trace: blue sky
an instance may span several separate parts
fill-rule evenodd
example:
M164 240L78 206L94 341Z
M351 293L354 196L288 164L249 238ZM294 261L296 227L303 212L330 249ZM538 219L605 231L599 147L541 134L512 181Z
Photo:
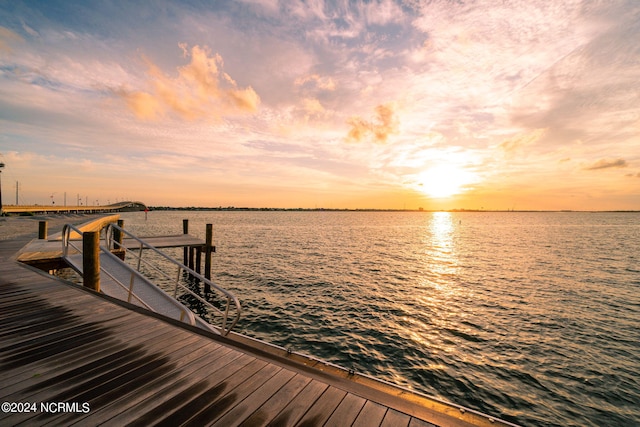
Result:
M11 187L20 182L20 203L39 204L74 202L78 196L91 204L133 198L151 205L356 208L495 209L640 209L640 3L635 1L461 1L283 2L266 0L226 2L1 1L0 6L0 160L7 165L3 171L4 203L14 203Z

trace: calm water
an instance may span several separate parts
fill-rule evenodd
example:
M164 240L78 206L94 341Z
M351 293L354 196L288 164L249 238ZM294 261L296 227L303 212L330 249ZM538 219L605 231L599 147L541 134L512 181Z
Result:
M236 293L245 309L237 331L524 425L591 426L640 426L640 213L486 213L356 212L150 212L145 223L143 212L122 214L126 228L140 235L181 234L183 217L190 219L190 233L204 238L205 223L213 223L216 250L212 275L219 284Z

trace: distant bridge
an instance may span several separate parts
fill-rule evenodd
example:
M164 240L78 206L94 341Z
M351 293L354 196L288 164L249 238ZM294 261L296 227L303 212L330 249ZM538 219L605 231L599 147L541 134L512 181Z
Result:
M147 210L147 206L143 203L138 201L125 201L117 203L103 206L98 205L90 206L67 206L45 205L13 205L3 206L1 210L3 214L15 215L26 214L41 214L64 213L102 213L119 212L142 211Z

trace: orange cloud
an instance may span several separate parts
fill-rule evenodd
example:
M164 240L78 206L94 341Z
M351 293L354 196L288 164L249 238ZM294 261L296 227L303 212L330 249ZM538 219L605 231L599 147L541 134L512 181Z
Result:
M390 135L397 132L397 121L395 112L392 103L375 107L376 117L375 121L369 121L357 116L350 118L347 123L352 127L348 133L348 139L352 141L360 141L370 135L373 136L374 141L378 143L385 143Z
M188 64L179 68L177 77L166 76L161 69L147 58L142 58L147 62L150 91L129 91L121 89L115 92L126 100L127 104L137 117L147 120L159 118L168 112L172 112L187 120L193 120L203 118L218 118L222 116L256 111L261 99L252 87L240 88L228 74L222 71L223 59L219 54L212 55L207 47L194 46L190 51L186 44L180 44L185 56L192 58Z
M330 114L318 100L314 98L303 98L301 104L301 106L295 110L297 115L303 118L304 122L307 122L328 117Z
M130 109L135 113L138 118L145 120L151 120L159 116L163 110L157 99L153 96L147 93L142 92L126 93L121 91L119 93L126 101Z

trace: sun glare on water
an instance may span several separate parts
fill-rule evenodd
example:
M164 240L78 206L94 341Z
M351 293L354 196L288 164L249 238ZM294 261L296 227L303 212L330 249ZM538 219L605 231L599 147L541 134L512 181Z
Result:
M454 165L440 165L431 168L419 174L416 178L416 185L418 190L431 197L436 198L444 198L456 195L464 191L464 187L477 180L474 174L459 167Z

